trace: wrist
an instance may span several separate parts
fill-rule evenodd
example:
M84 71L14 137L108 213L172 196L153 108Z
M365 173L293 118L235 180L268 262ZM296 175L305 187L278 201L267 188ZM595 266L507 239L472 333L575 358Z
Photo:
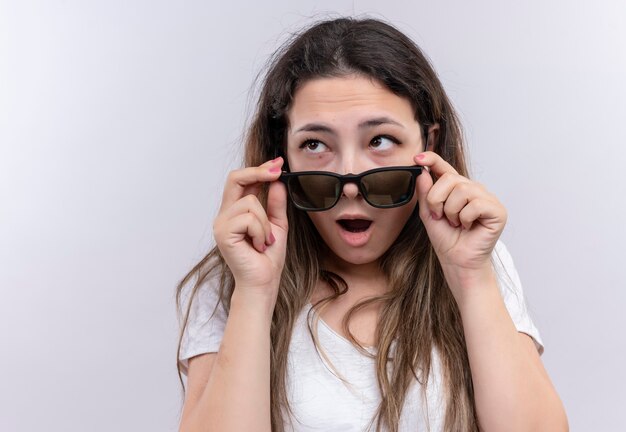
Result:
M469 268L449 267L441 266L447 283L459 307L471 297L475 297L489 291L497 290L497 279L493 267L489 264L478 268Z
M251 287L236 285L231 298L231 308L235 307L243 309L248 313L256 313L260 312L271 320L276 302L277 294L277 289L269 287Z

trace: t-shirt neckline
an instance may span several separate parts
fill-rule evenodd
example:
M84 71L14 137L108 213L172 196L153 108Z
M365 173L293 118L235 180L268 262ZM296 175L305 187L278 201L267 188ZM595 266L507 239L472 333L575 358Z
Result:
M356 350L356 347L346 338L342 335L337 332L328 324L321 317L315 309L314 313L318 315L318 320L327 331L330 335L339 340L350 347ZM368 346L364 347L368 352L372 353L376 353L376 346ZM314 309L311 302L307 302L309 309Z

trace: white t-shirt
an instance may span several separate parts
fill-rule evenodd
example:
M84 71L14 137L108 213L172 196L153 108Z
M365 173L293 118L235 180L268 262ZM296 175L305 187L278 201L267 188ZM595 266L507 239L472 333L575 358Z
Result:
M311 307L310 302L301 312L295 324L288 355L287 392L290 405L294 413L293 425L287 422L286 430L292 432L322 431L327 432L361 432L366 431L381 401L376 378L375 361L359 353L347 339L337 333L320 318L317 331L319 342L332 364L328 365L315 348L306 324L307 314ZM221 303L213 317L209 319L217 301L217 287L210 283L205 283L200 289L191 310L188 325L183 337L179 360L183 374L187 374L188 359L199 354L218 351L225 327L227 316ZM445 403L443 395L441 367L437 350L433 349L432 368L426 390L426 402L422 398L421 385L415 380L409 389L400 421L399 431L429 430L433 432L443 430ZM503 243L499 241L494 250L494 264L501 293L508 311L518 331L532 336L539 353L543 354L543 342L529 315L525 304L521 282L510 255ZM350 384L344 384L333 372L333 366ZM368 348L369 352L374 353L376 348Z

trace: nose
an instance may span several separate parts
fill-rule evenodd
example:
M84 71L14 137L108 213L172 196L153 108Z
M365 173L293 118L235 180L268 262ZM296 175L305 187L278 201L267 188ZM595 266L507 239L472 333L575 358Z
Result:
M360 193L357 183L353 182L348 183L344 184L342 194L348 198L353 199L357 197ZM352 174L361 172L358 167L355 166L354 161L348 161L343 164L343 174L353 173Z
M359 191L358 186L357 184L353 182L349 182L344 185L343 190L343 195L347 197L352 199L358 196L359 195Z
M356 153L345 152L339 164L340 168L339 172L342 174L357 174L367 170L367 163ZM350 182L343 185L342 196L351 199L355 199L360 195L360 191L357 182Z

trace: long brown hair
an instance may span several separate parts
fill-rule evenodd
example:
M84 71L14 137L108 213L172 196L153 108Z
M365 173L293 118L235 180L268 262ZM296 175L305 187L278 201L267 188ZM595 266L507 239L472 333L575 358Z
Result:
M414 213L398 238L381 259L381 267L390 289L386 294L359 302L348 311L343 321L343 329L359 351L376 359L377 378L382 400L376 415L376 430L396 431L409 386L415 378L421 383L423 395L430 376L433 348L439 352L446 402L445 431L478 431L478 423L474 403L472 382L460 314L425 230L418 216ZM245 137L245 166L257 166L282 153L286 145L287 115L297 88L309 79L357 74L375 78L396 94L410 100L416 119L422 125L439 123L440 129L433 149L463 175L467 175L460 124L453 108L434 70L420 49L405 35L390 24L372 18L358 19L345 17L315 23L290 39L270 59L263 79L258 103ZM282 406L290 413L286 389L287 356L294 323L320 279L325 280L336 293L316 303L322 307L345 292L348 286L339 276L322 269L320 259L326 247L307 215L299 211L289 202L287 210L289 225L286 259L271 324L271 414L272 432L284 432ZM234 286L233 276L215 246L179 283L176 294L177 309L179 311L182 289L191 279L195 281L182 323L179 344L179 352L192 301L200 285L212 274L218 275L220 300L228 311ZM374 303L381 305L376 337L376 354L370 354L349 334L348 323L353 313ZM260 195L261 202L266 205L266 187ZM179 377L184 388L180 367L177 362ZM387 372L388 362L392 363L391 374ZM393 340L398 340L395 349L391 350Z

